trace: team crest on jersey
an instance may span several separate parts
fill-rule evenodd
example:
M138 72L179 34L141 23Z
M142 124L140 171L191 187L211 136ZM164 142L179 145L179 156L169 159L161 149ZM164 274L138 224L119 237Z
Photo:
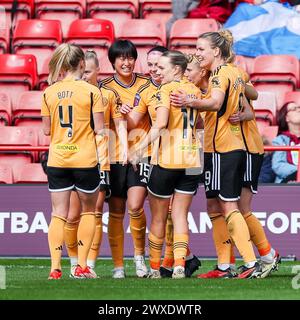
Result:
M120 97L117 97L115 101L115 103L117 106L116 110L115 108L115 112L116 114L120 113L120 109L122 105L122 101L121 101Z
M133 107L137 107L138 106L141 99L141 97L139 93L136 93L134 100Z
M220 86L220 81L218 77L214 77L213 79L212 77L211 84L212 82L212 87L215 88L219 88Z
M107 106L108 104L108 99L105 97L103 97L102 100L103 106Z
M157 100L157 102L160 102L161 100L161 93L159 92L157 92L155 96Z

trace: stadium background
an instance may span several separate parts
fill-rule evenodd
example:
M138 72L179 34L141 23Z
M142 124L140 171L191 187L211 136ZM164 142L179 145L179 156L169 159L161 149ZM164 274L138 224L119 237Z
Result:
M47 146L50 141L41 134L40 99L42 92L46 85L47 71L47 64L56 46L63 41L80 44L84 49L95 48L100 57L100 79L113 73L106 54L109 46L115 38L126 38L132 40L137 46L139 57L136 67L137 72L147 72L145 54L154 45L166 45L170 48L190 52L194 51L197 36L202 32L217 30L221 25L213 19L183 19L174 23L169 40L166 38L165 23L171 15L171 1L166 0L158 1L137 0L129 1L106 1L78 0L70 1L18 0L0 0L0 146L1 150L0 159L1 204L0 211L0 235L4 242L10 241L13 245L1 247L0 255L42 256L47 255L46 228L33 232L30 228L39 211L49 223L50 211L50 200L46 186L41 185L47 181L39 163L40 155L36 152L16 151L18 146ZM300 82L299 61L295 56L271 55L254 58L238 56L236 62L249 72L254 84L260 92L259 100L254 104L257 119L261 133L271 140L277 135L276 113L283 103L292 97L300 102L299 87ZM299 234L300 220L297 205L297 196L300 186L263 186L254 201L254 211L266 213L267 225L266 231L270 240L283 256L293 256L300 257L300 246L296 239ZM196 254L210 257L215 255L209 230L199 235L200 214L205 212L203 193L201 188L193 203L190 228L196 230L191 232L191 247ZM101 247L101 255L108 256L109 252L106 236ZM131 239L127 232L125 255L131 255ZM42 183L36 186L12 186L13 183ZM268 224L276 226L271 231ZM24 219L28 219L28 231ZM16 154L7 153L8 148Z

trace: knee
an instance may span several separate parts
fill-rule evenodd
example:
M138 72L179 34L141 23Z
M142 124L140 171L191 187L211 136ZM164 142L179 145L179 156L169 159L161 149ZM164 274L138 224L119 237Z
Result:
M129 207L128 205L128 211L130 216L134 216L142 214L141 213L142 210L143 212L143 207L135 206L133 206Z
M207 211L209 215L212 213L220 213L221 211L220 207L217 201L213 200L209 201L207 201Z

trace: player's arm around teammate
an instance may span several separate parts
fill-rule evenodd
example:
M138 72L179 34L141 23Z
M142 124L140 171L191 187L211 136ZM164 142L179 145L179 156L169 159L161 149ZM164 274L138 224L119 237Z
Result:
M129 130L136 127L143 118L149 116L151 120L151 126L156 122L156 113L154 101L156 92L161 83L161 79L158 73L158 61L162 54L168 50L167 48L160 46L156 46L149 50L147 57L148 72L150 76L151 82L149 85L136 94L137 98L134 101L133 107L123 104L120 110L126 117ZM171 217L171 207L172 199L170 199L169 212L166 226L165 247L164 258L160 269L161 277L171 277L172 275L174 261L173 248L173 223ZM193 254L189 253L187 260L186 274L189 276L198 269L200 262ZM158 140L156 143L151 145L151 164L156 163L158 147Z
M182 53L175 51L170 51L163 54L158 63L159 73L162 80L162 85L156 94L156 120L151 129L147 137L140 146L138 152L132 157L132 161L137 161L148 144L154 142L157 138L161 139L159 160L158 165L154 165L152 169L148 186L150 206L152 215L149 237L151 278L160 278L159 270L162 247L164 239L166 222L170 198L174 195L172 206L172 218L174 226L174 251L175 265L172 278L181 278L185 277L185 260L187 251L188 239L187 213L193 197L198 185L199 177L198 175L189 174L189 169L195 169L198 165L196 158L197 151L190 145L198 113L186 108L183 112L171 106L169 96L171 91L176 90L181 87L185 87L191 96L200 96L200 90L190 83L182 78L188 62ZM185 114L189 119L193 119L193 123L185 127Z
M91 274L87 264L87 257L95 231L95 206L98 195L100 179L97 162L97 152L95 144L95 135L102 130L104 121L102 100L100 90L81 80L85 67L84 54L80 48L74 45L62 44L55 51L49 63L49 80L50 87L46 89L43 95L42 106L43 128L45 134L51 137L49 152L47 174L48 172L49 189L51 193L52 215L48 233L48 238L51 257L51 268L49 279L59 279L61 275L61 255L63 244L64 227L70 206L70 197L71 191L75 186L80 200L82 211L78 232L78 239L80 243L78 254L78 265L75 273L77 278L90 278ZM59 76L63 80L57 81Z
M148 72L150 76L151 80L148 86L144 87L136 94L136 98L132 107L124 103L120 109L120 110L126 117L129 130L136 127L143 118L149 116L151 120L152 126L156 120L156 113L154 101L156 92L161 83L160 75L158 72L158 61L162 54L168 50L167 48L160 46L156 46L149 50L147 57ZM160 269L161 277L171 277L172 275L174 261L173 248L173 224L171 216L171 209L172 199L170 199L169 210L166 227L165 246L164 258ZM200 262L195 255L192 254L188 248L188 252L186 260L186 276L189 277L199 268ZM156 143L151 145L151 163L155 164L157 159L158 143L160 141L156 141Z
M244 93L244 83L241 72L231 64L234 57L232 50L233 39L229 31L222 30L218 32L204 33L198 37L196 54L200 58L202 66L211 71L209 96L205 99L192 101L186 94L182 93L171 95L172 102L178 106L187 104L194 108L207 111L205 118L205 182L208 210L211 204L219 203L227 224L229 232L245 262L239 275L240 278L261 276L261 268L258 264L251 244L249 230L238 208L238 200L241 194L246 154L244 142L240 125L232 125L227 119L239 110L240 98ZM230 272L228 260L224 268Z

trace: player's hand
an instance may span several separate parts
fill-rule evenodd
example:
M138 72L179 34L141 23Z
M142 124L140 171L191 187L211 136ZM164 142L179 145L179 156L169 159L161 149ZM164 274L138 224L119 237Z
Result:
M134 152L130 154L129 159L129 161L132 165L134 169L134 171L137 171L138 169L137 164L138 166L138 164L142 158L142 156L141 152L137 151L134 151Z
M123 154L122 159L122 166L124 166L128 164L128 154L126 150Z
M176 90L176 92L172 92L170 95L170 99L172 104L173 105L177 107L181 107L189 104L190 100L189 100L188 96L185 91L178 89L180 90Z
M126 114L130 113L133 108L131 106L127 104L122 104L119 110L121 113L126 115Z
M231 124L235 125L241 122L242 120L241 114L242 113L238 112L234 114L229 117L229 119L228 119Z

